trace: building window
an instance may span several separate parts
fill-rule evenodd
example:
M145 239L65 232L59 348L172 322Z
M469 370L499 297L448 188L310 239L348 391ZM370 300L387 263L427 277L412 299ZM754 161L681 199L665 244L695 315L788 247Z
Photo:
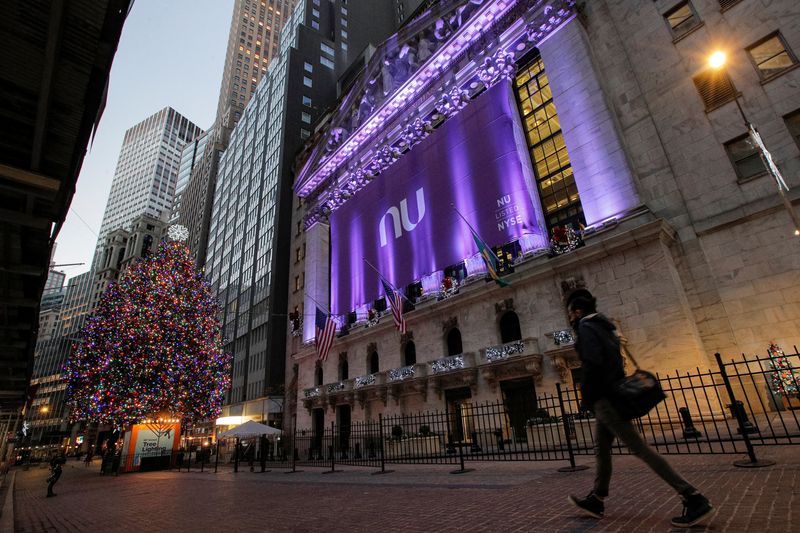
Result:
M327 44L323 42L320 46L322 52L327 54L331 56L334 56L335 52L333 48Z
M724 144L727 153L735 169L739 181L747 180L758 176L766 172L766 170L756 147L754 147L750 139L749 135L743 135Z
M783 117L789 131L796 144L800 147L800 109L799 109Z
M452 356L457 355L463 353L462 339L459 328L453 328L448 332L446 340L448 353L448 356Z
M379 357L377 351L373 351L368 357L368 374L374 374L379 372Z
M306 129L302 128L301 128L300 132L300 136L302 140L305 140L309 138L310 136L310 131Z
M780 33L776 32L746 49L762 80L771 79L797 63L797 59L786 44Z
M321 366L318 366L315 371L315 386L321 386L323 383L323 374Z
M673 34L674 39L678 39L686 35L701 24L699 17L690 2L686 1L680 3L664 14L664 18Z
M332 69L334 68L334 64L331 60L324 56L320 56L320 63L324 66L328 68Z
M719 0L721 11L724 11L736 4L740 2L742 0Z
M316 20L312 20L311 23L311 25L314 30L318 30L320 29L319 22Z
M309 73L312 73L313 71L313 65L307 62L304 62L304 70Z
M303 105L310 107L311 107L312 103L312 101L310 97L303 95L302 97L302 101Z
M320 13L318 9L314 8L312 8L312 16L318 18L320 17Z
M736 96L737 92L728 73L724 70L708 69L692 79L704 103L706 112L709 112L733 100Z
M513 311L507 311L501 318L499 324L501 336L501 343L505 344L510 342L517 341L522 339L520 324L517 314Z
M294 277L294 292L296 292L300 290L301 286L300 280L300 276L299 275Z
M300 262L301 258L301 248L297 247L299 248L296 248L296 254L295 263Z
M309 113L305 112L301 112L301 119L303 123L310 124L311 122L311 116Z
M343 42L341 44L341 49L346 52L348 50L348 46L347 43Z
M349 367L346 353L340 354L339 371L339 380L342 381L349 379Z
M341 37L342 39L346 39L348 38L348 34L346 30L341 30Z
M540 200L543 206L545 218L549 229L559 226L571 225L576 229L585 222L578 192L549 83L541 57L537 56L517 72L515 87L535 173Z
M403 350L404 358L403 362L404 366L408 366L416 364L416 356L415 343L412 341L408 341L405 345Z
M342 27L346 28L348 26L348 22L347 19L342 18L341 23Z
M303 79L303 83L306 87L310 87L309 88L313 86L313 82L312 79L306 76L304 76Z

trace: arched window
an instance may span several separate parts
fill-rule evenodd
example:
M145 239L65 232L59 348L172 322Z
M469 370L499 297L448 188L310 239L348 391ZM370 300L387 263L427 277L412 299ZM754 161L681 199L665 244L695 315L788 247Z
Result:
M323 383L323 372L321 367L317 367L315 373L315 386L321 386Z
M379 372L379 357L377 351L373 351L368 358L368 365L369 373L372 374Z
M416 364L416 352L415 345L413 341L409 341L405 344L404 351L404 366L408 366L411 365Z
M346 357L342 357L339 364L339 380L343 381L348 379L349 369L348 361Z
M499 324L501 337L501 341L503 344L523 339L522 338L518 316L514 311L509 311L502 315Z
M461 334L458 328L452 328L447 335L447 342L448 356L457 355L463 353L462 341Z

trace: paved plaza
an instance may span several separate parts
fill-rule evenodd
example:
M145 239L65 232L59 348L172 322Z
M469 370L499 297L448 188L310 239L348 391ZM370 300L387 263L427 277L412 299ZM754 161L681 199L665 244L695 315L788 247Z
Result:
M633 457L616 457L611 499L607 499L606 518L600 521L579 517L565 499L568 492L585 493L592 483L592 469L570 473L556 472L563 463L494 463L468 464L475 471L452 476L452 466L391 466L395 472L372 476L373 470L353 468L327 475L314 468L291 474L276 470L262 474L242 472L158 472L106 477L97 474L97 465L88 469L78 462L68 462L53 498L45 498L47 469L17 470L14 494L15 528L18 533L92 531L206 531L210 528L234 531L304 532L397 531L415 532L476 531L567 531L670 531L669 517L680 513L680 504L667 487ZM777 461L775 466L757 469L736 468L731 464L735 456L685 456L669 458L677 468L711 497L718 511L707 530L783 532L796 531L800 459L796 447L775 448L760 453Z

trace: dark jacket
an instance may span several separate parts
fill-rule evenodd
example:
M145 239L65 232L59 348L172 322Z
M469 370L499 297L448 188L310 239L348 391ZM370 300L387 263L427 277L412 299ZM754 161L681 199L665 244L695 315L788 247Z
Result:
M613 384L624 377L623 361L621 356L619 339L615 332L615 327L607 318L600 314L592 314L580 320L577 329L576 349L582 363L581 391L584 406L590 409L598 399L612 397Z

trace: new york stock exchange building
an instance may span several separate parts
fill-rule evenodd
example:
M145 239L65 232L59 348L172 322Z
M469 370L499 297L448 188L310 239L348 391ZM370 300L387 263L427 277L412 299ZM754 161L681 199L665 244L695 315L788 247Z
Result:
M320 428L430 410L456 411L474 402L504 402L509 410L578 382L580 367L564 305L569 292L585 287L597 297L599 310L615 321L641 366L665 374L709 367L715 354L764 353L771 340L791 347L800 337L800 240L773 178L750 142L734 97L754 122L788 183L788 203L800 197L800 69L792 49L800 49L800 26L795 2L759 2L669 1L473 0L437 3L365 57L364 66L298 160L294 189L299 198L294 214L289 295L290 328L287 344L287 403L298 428ZM336 334L327 357L320 361L315 346L317 308L336 322ZM491 280L472 231L495 251L505 288ZM381 278L401 292L406 333L398 332ZM724 72L710 71L706 58L718 47L726 50L730 59ZM770 66L759 62L764 42L785 55Z

